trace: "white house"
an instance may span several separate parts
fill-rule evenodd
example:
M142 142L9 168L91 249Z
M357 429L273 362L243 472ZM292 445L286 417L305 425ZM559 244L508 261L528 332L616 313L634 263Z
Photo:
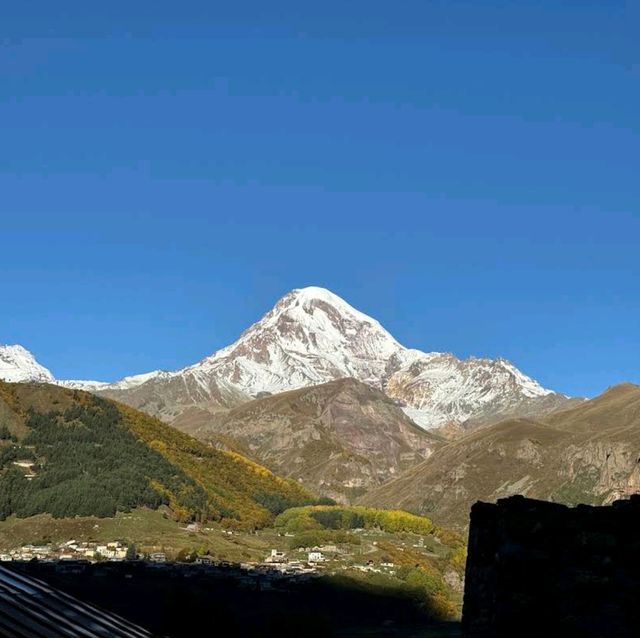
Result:
M272 549L270 554L271 555L267 557L266 562L275 563L280 563L285 562L286 556L284 552L276 550L277 549Z
M308 562L311 563L315 563L324 562L325 560L324 554L320 551L310 551L308 554Z

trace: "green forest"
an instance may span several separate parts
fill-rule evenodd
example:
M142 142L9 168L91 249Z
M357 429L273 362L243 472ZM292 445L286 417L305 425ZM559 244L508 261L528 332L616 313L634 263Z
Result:
M237 454L214 449L148 416L120 404L82 392L35 384L5 384L0 382L0 521L11 515L26 517L46 512L56 517L90 516L111 517L117 512L144 506L155 509L165 505L178 521L215 520L227 525L250 529L271 524L276 516L288 508L317 502L313 496L294 482L279 478L263 467Z
M181 504L191 511L207 511L207 496L203 488L181 471L122 427L121 416L115 405L97 398L88 405L77 405L60 412L39 413L29 408L25 424L30 430L20 443L5 446L0 455L0 462L3 472L0 478L0 519L12 514L24 517L47 512L56 517L84 516L93 515L106 517L141 506L156 508L170 502L166 494L151 485L155 481L178 498ZM32 473L36 475L29 480L15 461L33 460Z

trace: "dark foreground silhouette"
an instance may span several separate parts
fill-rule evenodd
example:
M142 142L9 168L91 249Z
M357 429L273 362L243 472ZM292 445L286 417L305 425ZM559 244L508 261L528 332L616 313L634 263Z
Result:
M129 622L125 619L62 592L37 579L27 576L23 573L0 566L0 636L11 638L64 638L81 635L85 638L152 638L152 635L143 628Z
M578 506L574 508L517 496L501 500L497 504L475 503L471 515L462 626L465 638L578 638L628 638L640 636L640 496L605 507Z
M439 623L432 620L423 606L407 595L390 595L387 590L363 589L321 578L299 583L289 579L248 578L239 570L232 567L222 567L136 562L85 564L31 562L27 563L9 563L11 569L39 579L84 601L97 605L144 627L155 635L175 638L199 636L206 637L322 638L371 637L434 638L459 636L459 623Z

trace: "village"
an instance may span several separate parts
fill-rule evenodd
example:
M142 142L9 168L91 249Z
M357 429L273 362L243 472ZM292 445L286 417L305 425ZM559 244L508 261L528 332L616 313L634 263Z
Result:
M265 581L289 578L301 581L324 574L333 574L347 569L368 572L393 574L395 565L389 561L375 564L372 559L359 564L353 563L351 554L336 545L328 545L302 548L288 552L272 548L262 561L251 561L232 563L207 554L174 556L165 552L138 553L133 545L121 541L101 542L70 540L62 543L27 544L0 553L0 562L31 562L56 563L61 571L76 570L84 565L106 562L142 562L158 565L165 564L177 567L182 564L233 570L262 577Z
M328 597L339 607L341 598L336 592L388 592L394 600L415 597L416 588L428 583L450 590L453 606L460 606L463 581L451 558L451 546L435 535L406 532L391 533L379 528L356 528L348 530L319 530L298 532L276 527L253 530L232 529L210 524L174 522L153 511L123 513L113 520L61 521L57 529L36 525L39 521L10 520L11 532L0 538L0 565L48 582L56 582L72 591L82 583L94 583L93 587L116 591L125 586L139 592L152 591L154 587L202 591L205 598L213 591L229 604L260 592L261 605L281 605L273 601L290 594L306 597Z
M35 545L27 544L0 554L0 562L40 560L53 561L71 561L84 560L92 562L103 560L122 561L128 558L136 559L135 549L119 541L103 543L89 542L81 542L74 540L70 540L61 544L48 543Z
M353 555L335 545L324 545L326 546L302 548L294 551L290 554L284 551L272 550L262 563L241 563L241 567L248 570L258 570L264 572L278 572L285 575L308 575L324 573L333 574L348 569L353 569L364 572L388 573L393 574L394 563L384 562L376 565L373 560L369 560L362 564L355 564L350 560Z

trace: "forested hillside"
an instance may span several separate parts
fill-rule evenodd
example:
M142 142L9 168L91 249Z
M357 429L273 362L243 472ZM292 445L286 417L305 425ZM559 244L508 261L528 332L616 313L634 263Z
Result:
M227 525L249 527L266 525L288 507L313 503L313 497L296 483L279 478L266 469L239 455L211 448L153 418L109 400L99 398L85 392L40 384L11 384L0 382L0 519L13 514L22 517L48 512L56 517L86 516L91 515L107 517L142 506L154 509L165 506L173 517L182 520L218 520Z

